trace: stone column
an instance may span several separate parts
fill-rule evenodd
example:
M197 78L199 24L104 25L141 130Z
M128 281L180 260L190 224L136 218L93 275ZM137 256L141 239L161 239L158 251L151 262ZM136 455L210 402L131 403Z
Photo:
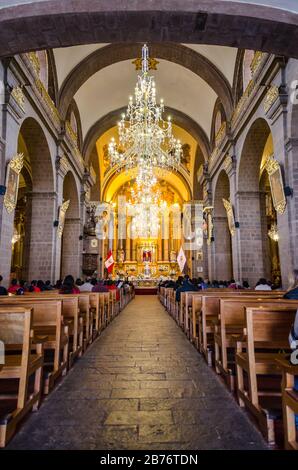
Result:
M262 225L260 205L260 192L258 191L251 192L245 191L237 191L236 196L237 204L239 212L241 215L239 233L240 240L241 258L240 272L241 280L247 280L251 286L255 285L259 278L265 275L265 266L263 254Z
M35 192L28 194L28 204L31 209L31 217L28 218L28 224L26 228L29 232L30 241L29 252L27 253L28 263L26 267L27 275L28 280L36 279L49 280L53 279L54 269L54 254L53 249L55 233L53 222L55 220L56 192Z

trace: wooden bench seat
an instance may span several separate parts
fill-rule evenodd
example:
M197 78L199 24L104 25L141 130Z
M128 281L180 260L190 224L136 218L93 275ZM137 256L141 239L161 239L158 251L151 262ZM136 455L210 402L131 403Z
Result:
M4 409L4 415L0 414L0 447L4 447L11 438L15 432L18 424L31 409L37 410L40 401L42 384L43 352L43 345L39 342L34 345L35 353L33 353L32 308L18 307L14 306L0 307L0 340L4 342L5 347L4 364L1 364L0 371L0 402ZM17 379L17 392L15 396L10 393L6 390L1 389L1 384L8 380L10 384L13 379ZM33 391L29 389L29 379L32 375L34 379ZM13 398L15 403L11 408L11 404L5 414L5 403L10 403Z
M276 441L275 436L274 420L272 416L271 409L275 411L281 408L281 399L280 380L278 380L278 386L274 387L272 383L272 376L281 376L281 372L276 359L286 354L281 351L289 350L288 335L294 321L297 307L285 306L266 306L262 305L262 307L245 307L245 324L243 330L243 339L237 343L236 361L237 371L237 393L240 406L245 407L252 413L257 420L261 430L270 444L274 445ZM245 383L245 374L247 378L247 387ZM270 380L269 387L265 384Z

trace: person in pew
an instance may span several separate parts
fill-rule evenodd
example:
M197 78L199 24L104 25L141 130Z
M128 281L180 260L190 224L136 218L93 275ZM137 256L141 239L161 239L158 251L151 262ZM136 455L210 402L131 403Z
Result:
M8 293L7 289L3 286L1 285L3 278L0 274L0 295L8 295Z
M255 290L272 290L271 286L268 283L265 278L260 278L256 285Z
M44 289L45 291L49 291L54 290L54 288L51 284L51 282L52 281L48 280L45 282Z
M37 293L41 292L41 289L37 286L37 282L36 280L32 280L29 289L28 289L30 293Z
M103 292L107 292L109 291L107 286L105 285L103 280L99 280L94 286L93 285L92 292L99 293Z
M92 284L91 279L92 278L87 278L85 282L80 286L80 291L83 292L91 292L94 286L94 284Z
M20 287L20 286L17 279L15 278L11 280L11 284L8 289L8 293L13 294L17 293L16 292Z
M248 281L243 281L243 285L242 283L243 289L250 289L250 287Z
M287 299L298 299L298 269L295 269L293 272L294 277L294 281L292 285L287 291L284 295L284 298Z
M193 291L197 291L199 290L198 287L193 284L190 280L188 275L185 275L184 278L181 288L180 286L176 291L176 301L179 302L180 302L181 292Z
M38 280L37 283L37 287L39 288L41 292L45 291L45 284L42 280Z
M67 275L64 280L61 288L59 291L60 294L76 294L80 293L80 290L75 284L73 276L69 275Z
M109 291L114 290L118 291L116 293L116 300L120 300L120 293L115 284L113 281L109 280L108 282L107 280L107 287Z
M291 329L289 336L289 341L291 349L294 350L298 348L298 310L297 310L294 323ZM295 376L294 389L294 390L298 392L298 376ZM298 415L295 416L296 427L298 428ZM296 269L297 273L298 274L297 270Z
M80 288L81 288L81 286L85 283L79 278L77 278L75 282L75 285Z
M60 280L57 280L55 285L55 289L60 290L62 287L62 280L58 279Z

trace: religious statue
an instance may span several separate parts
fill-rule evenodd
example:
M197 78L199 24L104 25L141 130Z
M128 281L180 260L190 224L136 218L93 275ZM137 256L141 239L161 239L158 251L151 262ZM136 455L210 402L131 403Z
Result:
M144 273L144 277L149 279L151 274L151 270L149 266L149 264L147 261L145 264Z

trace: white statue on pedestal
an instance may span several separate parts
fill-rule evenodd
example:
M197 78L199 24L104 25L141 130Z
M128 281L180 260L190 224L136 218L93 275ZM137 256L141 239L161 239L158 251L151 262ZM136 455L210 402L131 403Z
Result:
M150 270L149 263L147 262L145 263L144 272L144 277L148 279L150 278L151 274L151 268Z

